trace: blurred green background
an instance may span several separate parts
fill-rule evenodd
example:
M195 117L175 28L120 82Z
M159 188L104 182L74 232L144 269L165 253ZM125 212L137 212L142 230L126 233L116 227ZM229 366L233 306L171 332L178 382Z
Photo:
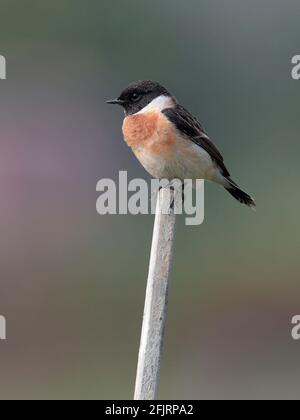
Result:
M258 204L257 213L241 206L219 187L206 183L206 221L201 227L185 227L183 218L178 219L176 246L159 395L161 399L215 399L298 398L300 386L300 343L291 340L291 317L300 313L299 250L299 176L300 128L299 107L300 81L291 80L291 57L300 53L300 2L295 0L254 0L250 2L206 0L125 1L73 0L0 0L0 51L7 59L7 81L0 81L0 189L1 195L0 240L0 314L6 315L8 340L0 343L0 399L131 399L133 392L153 222L153 216L98 216L95 209L97 180L104 177L117 178L119 170L128 170L129 176L150 179L122 140L121 125L123 116L121 110L106 106L105 100L116 96L132 80L150 78L161 82L200 119L223 153L234 178L254 196Z

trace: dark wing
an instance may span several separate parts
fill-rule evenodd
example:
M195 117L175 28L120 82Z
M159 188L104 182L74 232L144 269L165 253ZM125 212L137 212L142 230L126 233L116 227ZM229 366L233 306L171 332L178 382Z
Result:
M211 157L214 162L219 166L222 171L222 173L225 177L229 177L230 175L224 163L224 159L218 149L206 134L203 128L197 119L190 114L185 108L178 104L172 108L168 108L162 111L167 118L173 123L180 132L184 134L193 142L204 149Z

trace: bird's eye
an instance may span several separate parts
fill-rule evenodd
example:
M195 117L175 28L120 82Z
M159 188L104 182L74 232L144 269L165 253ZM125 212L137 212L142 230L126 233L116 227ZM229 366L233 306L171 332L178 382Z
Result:
M141 96L141 95L135 92L135 93L132 94L131 99L135 102L139 100Z

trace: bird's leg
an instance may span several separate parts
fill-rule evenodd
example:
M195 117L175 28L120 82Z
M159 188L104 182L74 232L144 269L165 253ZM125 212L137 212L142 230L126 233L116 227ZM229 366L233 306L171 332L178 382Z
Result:
M170 189L170 191L173 191L173 196L172 201L170 205L170 210L174 210L175 200L175 189L171 184Z
M182 186L182 204L184 207L185 195L185 184L183 181Z

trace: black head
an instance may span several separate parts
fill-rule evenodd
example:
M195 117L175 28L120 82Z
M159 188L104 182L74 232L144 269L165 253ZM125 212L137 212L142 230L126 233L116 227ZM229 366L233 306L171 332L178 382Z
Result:
M146 106L154 99L162 95L171 96L169 92L162 86L158 83L153 81L147 80L149 81L139 81L131 83L121 94L117 99L106 102L109 104L116 104L120 105L124 108L126 115L130 115L134 114L138 112Z

